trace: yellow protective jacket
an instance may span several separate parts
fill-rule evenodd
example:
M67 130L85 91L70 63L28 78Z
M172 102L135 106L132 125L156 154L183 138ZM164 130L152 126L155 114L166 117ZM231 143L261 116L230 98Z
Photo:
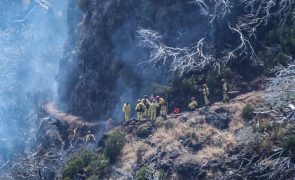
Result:
M146 106L141 102L139 102L136 106L135 108L136 112L144 112L146 108Z
M196 109L198 106L198 104L196 100L193 100L193 101L188 104L190 105L188 105L190 109Z
M91 142L95 142L96 140L95 136L92 134L88 134L86 137L86 141L87 143Z
M165 105L166 105L166 103L164 99L162 98L160 98L158 103L159 103L160 106Z
M224 92L228 92L228 87L226 82L224 82L223 85L223 90Z
M149 108L151 104L152 103L148 100L150 99L145 98L144 100L143 98L141 102L147 107L145 108Z
M203 88L203 95L205 96L209 96L210 92L209 93L209 88L207 87L205 88Z
M131 105L126 103L123 105L123 112L126 113L130 113L131 111Z
M159 104L154 102L152 104L151 102L150 109L152 111L157 111L157 109L159 106Z

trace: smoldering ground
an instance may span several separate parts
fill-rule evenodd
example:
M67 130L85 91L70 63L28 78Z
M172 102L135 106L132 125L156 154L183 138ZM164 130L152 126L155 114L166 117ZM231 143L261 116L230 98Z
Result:
M5 0L0 2L0 71L0 142L0 164L2 164L11 158L14 153L28 153L30 145L34 140L34 133L38 127L39 123L38 118L40 114L42 104L53 100L56 94L56 87L55 76L57 73L59 60L63 53L63 46L67 36L67 26L66 17L68 1L50 0L46 1L32 0Z

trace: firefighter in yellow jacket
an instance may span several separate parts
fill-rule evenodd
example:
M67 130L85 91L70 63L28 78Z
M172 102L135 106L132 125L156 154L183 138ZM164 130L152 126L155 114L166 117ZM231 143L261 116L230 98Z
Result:
M138 101L135 109L137 113L137 116L138 120L143 120L144 118L144 113L146 109L146 107L142 102L140 99Z
M198 104L194 97L193 98L192 96L191 101L188 106L191 111L193 111L197 109L198 105Z
M224 102L229 102L230 99L228 95L228 86L226 81L224 80L226 79L222 79L223 91L223 102L226 103Z
M86 143L94 143L96 140L95 136L93 136L95 135L90 132L92 131L88 131L88 134L87 134L85 139Z
M127 121L131 120L131 105L127 102L125 103L124 103L123 107L123 111L125 115L125 121Z
M164 98L162 98L158 96L157 97L157 101L159 105L160 109L160 115L165 118L167 117L167 106L165 101Z
M203 93L205 105L207 107L209 105L209 101L208 97L210 94L209 89L206 83L205 85L204 83L203 88Z
M159 104L155 101L157 100L153 99L151 105L150 106L151 120L154 120L152 121L156 120L157 114L157 109L159 106Z
M146 94L142 100L143 105L144 104L146 108L144 114L143 115L145 119L149 119L150 117L150 108L151 102L149 100L147 95Z

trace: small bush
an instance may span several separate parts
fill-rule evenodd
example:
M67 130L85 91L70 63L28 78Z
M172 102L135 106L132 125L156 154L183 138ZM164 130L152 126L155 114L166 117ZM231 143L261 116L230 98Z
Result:
M254 107L252 105L248 104L242 109L242 111L241 115L243 119L249 121L253 119L253 117Z
M193 139L197 139L197 136L195 132L192 132L191 136Z
M159 172L159 180L165 180L166 179L168 174L167 175L167 171L166 173L163 169L160 169Z
M109 160L103 155L97 155L94 160L92 160L86 169L86 171L88 174L92 174L96 175L91 178L96 179L93 177L100 177L97 179L101 179L103 176L103 175L107 174L109 166L110 166Z
M136 159L138 164L139 163L142 161L142 157L144 153L145 150L141 147L139 147L136 152L137 159Z
M62 172L62 179L65 180L69 180L74 179L76 175L80 173L81 171L86 172L87 176L94 175L88 178L89 179L100 179L103 175L107 174L109 165L110 164L108 159L102 155L100 154L98 155L93 152L87 150L72 157L67 163ZM95 178L95 177L99 177L100 178Z
M136 173L135 180L148 180L151 175L151 174L150 170L148 166L144 166L140 168Z
M84 153L83 151L81 155L80 155L83 161L84 166L88 166L93 159L94 159L95 155L95 153L94 153L89 150L85 150Z
M283 145L284 150L289 153L293 160L295 159L295 135L292 135L284 139L282 143Z
M69 161L63 170L62 173L63 180L65 180L71 178L73 179L76 174L81 170L79 169L82 169L84 164L83 163L83 158L82 160L81 156L77 155L78 156L75 156L69 160Z
M105 145L104 153L105 157L107 157L110 161L111 163L115 162L115 161L123 148L125 143L125 136L122 132L118 131L114 131L109 135Z

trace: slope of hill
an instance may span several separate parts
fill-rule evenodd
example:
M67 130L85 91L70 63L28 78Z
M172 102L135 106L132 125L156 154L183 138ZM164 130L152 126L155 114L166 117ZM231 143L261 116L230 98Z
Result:
M147 121L140 122L136 121L125 122L124 124L115 128L106 134L99 143L99 149L96 154L106 154L106 148L109 144L108 137L117 132L123 132L126 140L121 152L118 156L116 161L109 164L105 167L109 171L101 171L97 174L89 170L84 172L84 179L98 177L102 179L218 179L289 179L294 176L293 151L294 143L292 133L291 122L276 123L270 114L255 112L253 107L259 107L262 98L263 92L253 92L241 95L234 99L229 104L215 103L209 109L201 108L192 112L185 112L175 115L169 115L166 120L159 117L155 122ZM99 176L92 176L95 174Z

